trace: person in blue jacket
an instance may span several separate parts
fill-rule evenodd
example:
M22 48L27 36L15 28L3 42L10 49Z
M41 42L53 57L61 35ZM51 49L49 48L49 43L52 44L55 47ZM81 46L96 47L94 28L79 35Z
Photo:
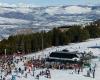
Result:
M16 80L16 76L14 75L12 75L12 79L10 80Z

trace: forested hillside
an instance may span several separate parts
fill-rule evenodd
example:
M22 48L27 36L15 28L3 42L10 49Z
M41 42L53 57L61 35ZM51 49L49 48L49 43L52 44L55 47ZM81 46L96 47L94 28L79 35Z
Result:
M13 54L13 53L18 51L23 52L26 54L29 53L41 50L45 48L53 46L66 45L69 43L74 42L79 42L84 41L90 38L96 38L100 37L100 21L96 21L92 23L91 24L84 27L77 25L75 25L71 27L70 26L68 30L61 31L61 29L57 28L55 28L52 30L48 32L44 31L36 33L34 33L26 35L22 34L23 35L10 36L7 40L5 39L0 42L0 54L4 54L4 49L8 50L7 51L7 54ZM66 27L65 29L69 26L64 26Z

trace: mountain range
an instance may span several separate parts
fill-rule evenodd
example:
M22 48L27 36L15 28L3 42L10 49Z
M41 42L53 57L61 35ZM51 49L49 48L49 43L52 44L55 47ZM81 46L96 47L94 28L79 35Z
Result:
M94 21L98 19L100 19L100 6L88 6L76 5L78 6L74 5L70 5L68 6L55 6L39 7L8 7L0 6L0 40L4 38L6 38L10 35L16 34L17 30L21 29L25 29L30 28L35 32L39 31L43 29L49 30L55 27L66 25L70 25L79 24L81 25L86 24L90 22Z

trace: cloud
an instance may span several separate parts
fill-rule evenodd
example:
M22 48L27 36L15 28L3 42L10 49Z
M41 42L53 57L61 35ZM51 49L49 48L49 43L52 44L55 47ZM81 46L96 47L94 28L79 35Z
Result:
M87 7L75 6L68 6L64 8L58 7L50 7L45 10L45 12L46 12L51 15L58 14L62 14L60 13L67 14L83 14L88 13L92 11L91 8Z
M0 6L3 7L38 7L38 5L28 4L21 3L15 4L2 3L0 3Z
M16 5L14 4L2 3L0 3L0 7L16 7Z
M28 4L20 3L15 6L22 7L38 7L38 5Z
M88 13L92 11L91 8L87 7L75 6L68 6L64 8L61 7L61 6L58 6L54 7L50 7L46 8L45 12L51 15L58 14L83 14ZM28 7L37 7L37 5L34 5L21 3L14 5L16 4L10 4L12 5L5 3L0 3L0 6L7 7L17 7L13 9L14 8L7 10L9 9L0 7L0 13L12 11L18 11L23 13L27 13L32 12L32 9ZM99 13L99 12L100 11L96 12ZM19 7L20 7L20 8L19 9Z
M27 13L32 12L32 9L28 7L38 7L35 5L27 4L21 3L14 5L16 4L11 4L11 5L7 3L0 3L0 13L5 13L6 12L7 13L13 11L11 12L16 12ZM15 7L13 8L4 8L6 7Z
M91 12L91 8L85 7L74 6L70 6L65 8L66 13L75 14L82 14Z
M19 8L21 7L17 8L16 7L16 12L27 13L33 12L32 11L32 9L28 8L26 8L25 6L23 7Z
M58 14L62 13L63 10L59 7L50 7L48 8L44 11L51 15Z
M96 10L96 14L100 14L100 10Z

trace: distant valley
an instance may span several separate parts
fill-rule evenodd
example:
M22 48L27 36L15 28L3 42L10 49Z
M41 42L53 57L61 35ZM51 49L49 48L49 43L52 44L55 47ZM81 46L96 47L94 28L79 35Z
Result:
M34 33L35 32L42 30L43 28L47 30L49 30L55 27L66 25L70 25L79 24L81 25L86 24L90 22L94 21L98 19L100 19L100 6L83 6L77 5L79 6L56 6L40 7L4 7L0 6L0 40L4 38L6 38L10 35L16 34L17 31L21 29L32 29Z

